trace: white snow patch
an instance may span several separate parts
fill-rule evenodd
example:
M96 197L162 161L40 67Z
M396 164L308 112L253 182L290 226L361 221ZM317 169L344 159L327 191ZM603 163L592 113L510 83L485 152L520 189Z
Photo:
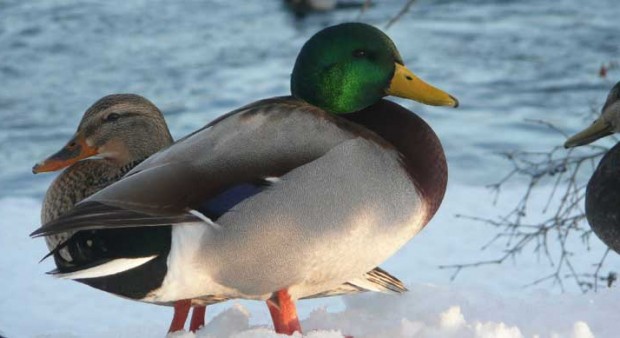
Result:
M393 337L398 338L475 338L479 337L596 338L616 337L620 324L615 317L620 296L616 288L601 290L596 294L564 293L523 287L549 268L535 259L465 271L453 284L449 282L450 271L436 269L438 265L459 262L480 257L479 247L490 238L490 228L453 217L455 213L486 215L497 211L484 196L489 196L486 190L463 186L451 186L448 191L447 199L438 215L423 232L382 267L402 279L411 291L403 295L368 294L298 302L298 309L306 337L319 338L352 335L357 338ZM38 227L41 201L29 198L0 198L0 291L0 332L7 337L158 337L164 336L172 316L172 308L136 302L116 297L72 281L59 280L44 274L54 266L50 260L36 264L47 251L43 241L30 239L28 234ZM172 336L186 338L219 337L285 337L274 333L264 301L232 301L207 308L207 325L196 333L180 332ZM609 269L617 270L619 258L610 256Z
M550 318L546 326L553 329L527 324L532 322L532 318L546 315L550 309L562 309L571 318L570 311L576 309L565 304L553 304L554 297L547 299L528 299L528 306L509 306L499 311L476 314L475 310L463 314L460 306L440 305L427 309L428 301L436 300L442 303L446 298L445 289L426 285L416 285L419 292L406 296L365 295L363 301L347 301L347 309L341 312L331 313L323 309L314 310L301 324L307 332L303 335L298 333L292 337L333 338L341 338L348 334L358 338L384 337L403 338L498 338L551 337L593 338L594 335L585 321L574 321L570 318L563 322ZM243 306L236 304L217 316L196 334L181 331L167 336L173 338L218 338L223 337L246 338L273 338L286 336L277 334L270 328L262 326L253 326L249 324L250 314ZM475 303L496 302L503 297L484 295L486 297L476 297ZM522 319L517 324L508 319L517 312ZM458 302L472 290L464 290L462 295L457 295L452 302ZM539 334L534 333L524 334L519 326L526 331L538 330ZM474 310L480 304L469 304ZM441 296L434 299L438 292ZM604 338L609 335L599 335ZM443 307L443 311L437 310Z
M232 307L227 309L213 318L201 331L207 336L211 338L224 338L232 336L237 333L245 331L250 328L249 322L250 316L250 312L238 303L233 303Z
M452 329L457 330L458 328L463 326L466 322L461 312L460 307L456 306L452 306L446 311L440 314L440 327L447 329Z
M571 336L573 338L593 338L595 337L588 325L588 324L582 321L579 321L575 323L573 328L573 332Z

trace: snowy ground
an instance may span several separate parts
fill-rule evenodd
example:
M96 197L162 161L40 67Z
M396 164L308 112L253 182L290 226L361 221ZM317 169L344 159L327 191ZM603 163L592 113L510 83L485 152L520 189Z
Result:
M570 337L578 338L615 337L620 325L614 318L620 295L615 288L584 295L573 290L563 293L548 289L525 288L522 286L541 276L546 265L524 258L514 265L494 266L463 272L455 282L449 283L449 272L437 269L437 265L468 261L480 256L478 249L491 235L487 226L454 219L453 213L460 212L481 214L498 210L489 206L490 196L485 189L463 186L451 186L445 203L437 217L422 233L383 266L404 281L411 291L401 296L373 294L299 302L299 312L308 337L341 337L343 333L357 337ZM0 227L3 231L1 237L0 274L4 280L0 302L0 332L7 337L160 337L166 331L172 312L170 308L124 300L70 281L56 280L43 273L52 268L51 262L34 264L46 252L42 240L30 240L27 235L38 223L39 201L28 198L0 198ZM270 326L266 307L260 302L234 301L208 308L208 325L195 335L187 332L171 335L175 337L277 337ZM585 263L597 256L597 244L591 253L583 253ZM608 268L617 270L619 260L614 256Z
M593 297L579 296L558 297L543 293L535 294L524 298L504 297L477 290L419 284L414 284L408 294L396 297L372 294L345 299L346 311L331 313L323 309L314 310L302 323L309 337L342 337L342 333L362 337L489 337L506 338L529 337L563 337L586 338L594 337L593 329L601 336L613 337L614 329L606 330L606 322L611 321L615 314L610 312L620 299L611 292L604 292ZM208 326L196 334L186 333L172 335L176 337L279 337L271 330L263 327L255 328L248 325L248 311L241 306L234 306L217 316Z

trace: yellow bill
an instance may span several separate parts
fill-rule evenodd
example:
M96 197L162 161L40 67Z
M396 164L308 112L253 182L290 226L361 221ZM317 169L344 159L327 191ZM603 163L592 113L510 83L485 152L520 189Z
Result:
M387 94L417 101L426 104L436 106L448 106L456 108L459 104L458 100L451 95L425 82L419 78L403 65L396 63L395 66L396 67L394 75L391 81L390 86L387 90Z
M564 148L570 148L574 147L588 144L596 140L609 135L613 134L613 127L610 123L606 122L601 119L597 119L591 126L569 138L564 144Z

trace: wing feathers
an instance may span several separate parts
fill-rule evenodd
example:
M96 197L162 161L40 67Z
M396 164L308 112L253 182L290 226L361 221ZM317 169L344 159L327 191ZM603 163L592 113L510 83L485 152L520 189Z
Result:
M87 202L78 205L70 212L66 215L44 225L31 234L32 237L48 236L49 235L71 231L119 228L124 228L148 226L162 226L179 223L202 222L200 218L190 213L186 213L175 215L151 215L107 205L97 202Z
M408 291L408 290L400 280L386 271L378 267L365 274L364 277L359 279L355 284L366 289L370 291L374 291L386 293L396 293L400 294Z
M326 297L360 293L370 291L375 292L400 294L409 291L400 280L377 266L373 271L368 272L361 277L343 284L332 290L302 298L307 299Z

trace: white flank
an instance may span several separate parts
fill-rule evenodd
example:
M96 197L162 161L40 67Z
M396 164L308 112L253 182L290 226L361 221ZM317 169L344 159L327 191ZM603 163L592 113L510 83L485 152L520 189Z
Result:
M157 257L159 255L153 255L148 257L132 258L126 258L118 259L87 269L69 273L62 273L54 274L55 277L62 279L84 279L95 278L112 275L135 268L148 262Z
M273 184L280 182L281 179L278 177L265 177L264 180L269 182Z
M221 226L217 224L203 214L199 211L197 210L191 209L190 208L189 213L199 218L207 224L217 229L221 229Z
M176 224L172 229L171 247L167 260L167 272L160 288L150 293L142 300L147 301L167 302L179 299L192 298L207 294L217 294L218 289L209 289L213 284L208 273L208 266L202 266L201 254L201 250L205 236L209 236L212 231L218 231L211 225L217 225L206 218L208 222L204 223L202 221L182 223ZM199 212L192 210L192 215L200 214Z

